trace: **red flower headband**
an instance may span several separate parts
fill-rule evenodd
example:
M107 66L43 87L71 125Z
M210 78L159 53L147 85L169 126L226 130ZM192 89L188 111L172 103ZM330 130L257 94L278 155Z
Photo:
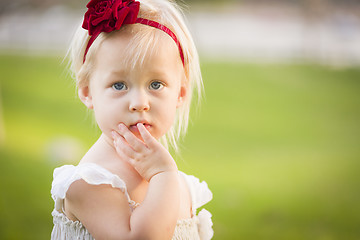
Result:
M94 41L101 32L111 32L115 30L119 30L123 24L133 24L138 23L154 27L159 29L163 31L169 35L174 40L178 47L180 55L183 64L184 66L184 58L182 49L180 44L176 36L170 29L163 25L157 22L150 20L142 18L137 18L140 6L140 2L133 0L91 0L86 6L89 10L85 13L84 20L82 26L84 29L88 30L90 36L85 52L83 62L85 62L87 53L90 47Z

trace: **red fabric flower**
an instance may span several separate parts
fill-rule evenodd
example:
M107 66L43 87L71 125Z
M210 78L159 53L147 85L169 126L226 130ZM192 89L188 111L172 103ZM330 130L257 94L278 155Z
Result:
M140 3L134 0L91 0L87 5L88 10L85 14L83 23L82 27L88 31L90 36L92 36L95 38L102 32L110 32L115 30L119 30L123 24L131 24L135 23L139 10Z
M169 29L165 26L157 22L147 19L137 18L140 6L140 2L133 0L91 0L86 6L88 9L84 16L84 20L82 26L84 29L88 30L89 35L91 36L87 44L84 55L83 62L85 62L87 53L90 47L97 37L101 32L106 32L108 33L120 29L122 25L127 24L142 23L140 24L148 25L161 30L170 35L177 45L178 46L181 59L184 66L184 57L183 52L181 46L174 33Z

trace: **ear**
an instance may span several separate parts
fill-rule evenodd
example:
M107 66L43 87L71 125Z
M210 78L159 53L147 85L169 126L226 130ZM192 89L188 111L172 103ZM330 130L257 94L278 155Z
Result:
M80 99L84 104L87 108L92 109L93 109L92 97L90 93L90 90L88 85L81 87L79 87L78 92L79 97Z
M187 94L187 90L188 88L187 84L181 84L181 85L178 97L177 105L176 107L178 108L185 102Z

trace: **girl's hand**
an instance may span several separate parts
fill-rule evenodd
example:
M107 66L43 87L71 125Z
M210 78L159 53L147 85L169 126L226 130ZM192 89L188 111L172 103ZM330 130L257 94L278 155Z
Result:
M159 173L173 171L177 171L177 167L174 160L170 154L147 130L141 123L137 123L137 127L143 140L138 139L124 124L120 124L118 132L113 131L112 134L114 142L114 146L116 150L120 157L131 164L136 170L145 180L150 181L152 177Z

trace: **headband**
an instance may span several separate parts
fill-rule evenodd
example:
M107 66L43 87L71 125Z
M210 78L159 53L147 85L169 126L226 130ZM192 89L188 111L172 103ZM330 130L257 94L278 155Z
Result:
M86 29L91 37L88 42L85 50L83 62L85 62L87 53L90 47L94 41L101 32L109 33L115 30L119 30L124 24L133 24L138 23L156 28L161 30L168 34L175 42L178 47L180 55L183 64L184 66L184 60L183 51L181 46L176 36L170 29L163 25L155 21L150 20L142 18L137 18L140 6L140 2L133 0L91 0L86 6L88 9L84 16L84 20L82 26L82 28Z

